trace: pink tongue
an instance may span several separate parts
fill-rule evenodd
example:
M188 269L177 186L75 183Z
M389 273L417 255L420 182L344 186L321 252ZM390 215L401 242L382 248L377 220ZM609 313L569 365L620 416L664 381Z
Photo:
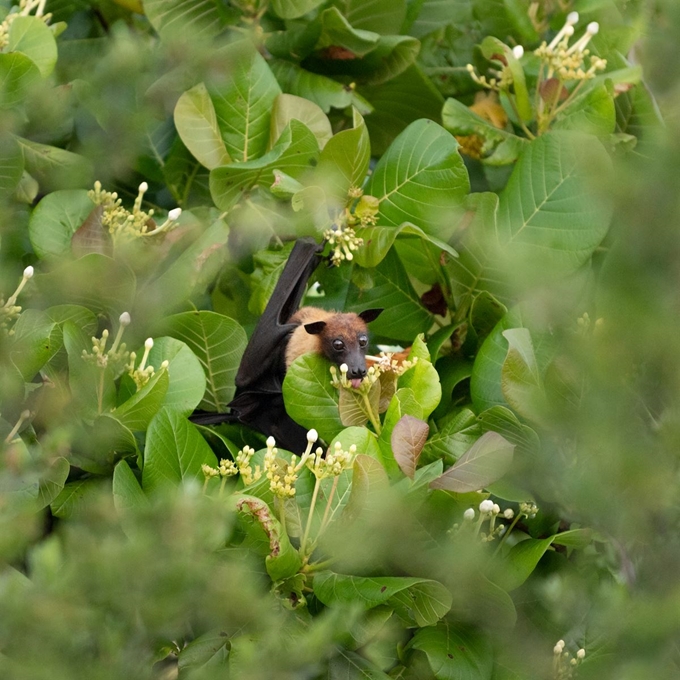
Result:
M350 382L352 386L354 389L358 389L360 387L362 380L359 378L354 378L356 379L351 379Z

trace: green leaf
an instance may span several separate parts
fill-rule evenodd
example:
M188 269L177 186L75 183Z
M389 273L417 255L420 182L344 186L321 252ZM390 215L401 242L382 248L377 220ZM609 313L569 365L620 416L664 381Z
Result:
M438 249L447 253L452 257L458 257L458 253L453 247L437 238L426 233L418 227L409 223L404 223L397 227L382 227L378 226L368 227L360 231L364 242L355 255L355 260L361 267L375 267L382 261L399 236L417 235L423 240L433 244Z
M455 417L451 418L439 429L431 434L423 449L422 455L423 461L432 461L440 459L446 464L452 464L457 460L478 440L481 433L480 428L477 426L474 413L468 409L463 409Z
M372 154L377 157L381 156L400 133L411 123L425 117L439 122L444 100L439 92L423 72L416 62L398 76L378 85L365 85L360 88L360 92L370 103L374 110L366 120L371 142Z
M91 161L83 156L69 151L52 146L37 143L24 138L18 137L18 141L22 149L26 171L39 183L41 192L45 193L61 189L74 189L92 185L93 181L93 166Z
M286 410L293 419L307 429L316 429L323 440L331 441L343 428L338 411L338 393L331 383L331 377L328 360L314 354L306 354L295 360L288 369L283 384L283 393Z
M402 388L397 390L391 400L385 415L381 433L378 441L383 465L390 474L400 476L400 470L393 453L391 443L392 433L396 425L404 415L410 415L419 419L424 417L423 410L413 391L408 388Z
M398 136L378 163L365 191L380 200L379 224L397 226L405 222L411 222L433 236L447 240L454 232L456 221L453 217L469 191L469 182L467 172L458 151L458 144L452 135L431 120L419 120L411 124Z
M73 448L71 459L73 465L93 474L110 475L116 463L124 454L138 454L137 442L131 430L120 422L112 414L104 413L95 418L91 425L82 422L75 430L73 440Z
M0 133L0 198L6 198L14 192L22 178L24 171L24 163L22 151L15 138L11 135L4 133Z
M29 220L28 229L29 238L37 256L41 258L61 255L70 251L72 237L95 208L95 206L85 190L63 190L50 193L41 200L33 211Z
M370 419L371 414L377 417L379 410L381 395L381 385L380 381L376 381L371 387L365 398L363 393L356 390L340 387L338 406L340 418L344 426L361 426L366 424Z
M229 638L225 632L220 629L215 629L196 638L184 646L179 654L178 663L179 673L182 675L205 668L211 668L224 665L229 657Z
M60 304L64 303L81 305L93 311L103 313L115 318L123 312L131 310L135 294L136 282L134 273L124 264L101 254L93 253L63 265L47 274L36 274L34 279L40 292L50 304Z
M226 248L223 247L229 236L229 227L223 219L218 219L201 233L158 278L148 283L137 298L136 313L144 317L150 313L154 318L164 313L174 311L179 307L186 304L187 299L197 292L203 293L213 282L227 257Z
M552 125L552 129L574 130L603 137L614 132L616 125L616 112L614 98L606 86L603 84L578 93L558 116Z
M367 610L379 606L386 605L396 609L400 615L406 615L412 626L433 626L450 610L452 598L447 589L439 582L426 579L399 577L382 577L370 578L338 574L328 571L315 574L313 584L314 592L320 601L328 606L339 605L355 605Z
M390 680L390 676L385 673L373 663L365 658L356 653L338 648L338 654L331 659L328 663L328 672L323 676L329 680Z
M216 86L207 85L214 105L218 123L228 153L234 162L245 162L262 156L266 151L269 139L271 110L275 100L281 91L275 78L264 59L249 42L240 42L231 45L221 52L221 58L230 65L230 78Z
M143 0L144 12L154 28L158 32L162 39L170 41L174 40L200 43L207 41L216 36L222 29L224 24L221 4L215 0Z
M412 3L412 5L419 5L418 15L408 29L407 33L419 38L439 30L448 25L460 25L471 21L470 6L466 1L462 3L457 0L425 0L418 3Z
M374 31L383 35L401 34L402 25L406 16L406 2L402 0L374 0L370 3L363 0L335 0L334 4L338 7L349 23L356 28L370 31Z
M22 313L14 326L12 342L9 350L11 360L27 381L32 380L38 372L62 347L62 329L42 311L29 309Z
M391 432L391 444L394 457L402 471L405 475L413 479L420 455L427 439L429 432L429 427L426 422L405 414L397 423Z
M275 14L283 19L295 19L301 17L322 4L325 0L271 0L271 7Z
M270 140L270 146L274 146L291 120L297 120L303 123L313 133L321 150L333 135L330 121L321 108L312 101L290 94L280 94L275 100L272 112Z
M236 162L213 169L210 174L210 191L216 205L223 210L228 210L244 195L257 185L271 185L275 179L273 173L276 168L295 178L299 177L316 164L319 150L317 139L305 124L296 119L292 119L271 151L256 159L242 162Z
M230 163L231 159L227 151L218 126L216 112L204 82L182 94L175 107L174 114L174 120L178 133L186 147L201 164L207 168L211 169Z
M8 41L7 48L9 52L18 52L22 53L32 60L39 70L42 77L47 78L52 72L57 60L57 47L54 35L43 19L35 16L18 16L11 22L8 34Z
M9 54L0 54L0 109L7 109L12 108L20 104L33 84L40 79L40 72L32 60L23 54L17 52Z
M69 519L76 516L86 516L92 504L99 500L103 491L110 488L110 480L98 478L87 478L67 483L51 504L52 515L61 519Z
M263 250L253 254L253 261L255 268L250 278L252 293L248 305L249 312L259 316L264 312L294 246L294 242L289 242L282 248L278 250Z
M335 6L322 11L320 18L321 30L315 49L320 50L329 47L341 47L351 52L358 57L362 57L375 48L380 38L379 34L372 32L354 28Z
M289 93L316 103L327 114L332 108L341 109L353 106L364 115L370 113L372 109L371 105L353 89L327 77L303 69L297 65L285 60L271 60L270 66L282 89Z
M158 412L164 402L169 385L169 378L167 369L159 369L143 387L112 412L113 417L126 427L134 431L142 431L146 429L151 421Z
M513 409L520 415L530 420L541 422L545 414L546 402L546 397L529 330L525 328L503 330L503 336L508 342L508 352L501 371L501 386L503 395Z
M481 153L484 162L491 165L506 165L514 162L528 141L494 125L471 110L461 102L456 99L448 98L445 103L442 112L442 123L445 128L457 136L468 136L475 135L480 137L485 141Z
M491 680L494 666L493 649L487 637L474 629L447 621L442 621L435 627L424 628L416 632L410 646L425 653L437 680Z
M267 504L259 498L247 495L240 495L236 501L236 509L251 520L249 524L251 529L255 528L260 532L264 534L268 543L268 553L265 561L267 572L272 580L276 582L295 575L302 565L302 559L298 552L291 544L287 535Z
M432 323L432 315L421 305L419 297L411 285L407 274L396 253L390 251L375 269L364 270L371 275L373 286L366 290L360 290L355 284L350 284L345 310L359 312L366 309L383 307L385 311L370 325L374 333L400 341L410 342L418 333L427 331Z
M514 268L522 270L526 283L546 282L575 272L589 259L608 231L612 210L589 190L589 184L596 175L603 181L611 172L611 162L601 143L595 138L567 132L551 132L533 141L523 152L500 198L497 228L497 242L506 262Z
M142 489L139 482L126 461L122 459L116 466L113 475L113 492L114 504L118 512L122 514L130 510L136 510L148 506L149 502Z
M162 408L152 420L148 428L144 459L142 486L145 492L151 493L172 486L176 486L187 480L198 482L203 480L202 465L206 464L214 467L217 461L213 453L194 425L175 412Z
M348 202L348 192L351 187L362 187L370 161L370 143L364 119L357 110L353 108L353 129L340 131L330 139L320 154L317 175L322 178L325 189L337 202L343 205Z
M200 409L218 412L226 412L226 407L233 397L235 390L234 380L247 340L246 334L240 325L234 320L211 311L203 311L187 312L167 317L161 325L162 332L186 343L199 360L206 378L205 392L199 405Z
M154 340L154 345L149 355L148 364L154 366L157 371L165 360L169 361L168 369L169 382L163 405L170 410L174 410L183 415L190 415L202 399L206 389L206 378L199 360L186 343L171 337L161 337Z
M398 388L408 388L413 391L416 400L422 409L423 419L427 419L440 402L442 393L437 371L429 361L419 358L416 364L399 377L398 384Z
M515 446L495 432L485 432L469 450L458 459L454 465L445 472L441 477L430 484L430 488L447 490L459 493L465 493L482 489L501 478L507 471L511 465Z
M411 36L403 35L382 35L377 46L361 60L347 62L348 70L364 83L368 85L376 85L384 83L401 74L414 64L420 50L420 42Z

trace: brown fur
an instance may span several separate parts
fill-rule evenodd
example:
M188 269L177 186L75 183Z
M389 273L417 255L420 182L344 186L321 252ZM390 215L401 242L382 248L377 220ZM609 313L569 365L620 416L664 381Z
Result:
M292 333L286 349L285 360L287 369L294 360L305 353L314 353L323 355L332 360L325 346L327 342L337 338L342 339L347 346L357 346L357 339L360 334L368 334L367 324L355 313L340 313L313 307L302 307L290 318L289 323L300 324ZM305 324L312 323L318 321L324 321L327 325L320 334L314 335L308 333L304 327Z

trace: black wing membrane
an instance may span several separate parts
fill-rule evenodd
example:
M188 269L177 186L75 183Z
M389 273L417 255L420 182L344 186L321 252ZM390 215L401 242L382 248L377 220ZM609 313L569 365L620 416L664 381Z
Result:
M228 406L232 409L232 413L224 414L197 412L191 417L191 421L203 424L215 424L223 422L240 422L275 438L279 446L296 452L306 447L306 431L286 414L282 393L282 385L285 374L285 351L288 340L296 325L287 323L300 306L309 279L321 260L320 253L324 247L310 238L301 238L296 243L265 309L255 328L243 355L235 381L237 387L235 396Z

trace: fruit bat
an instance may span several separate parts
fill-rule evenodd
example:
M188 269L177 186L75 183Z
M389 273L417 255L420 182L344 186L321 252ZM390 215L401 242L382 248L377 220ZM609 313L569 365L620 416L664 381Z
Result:
M348 368L347 377L356 388L366 374L365 354L368 341L367 323L377 318L383 309L370 309L359 314L334 312L312 307L298 308L304 294L307 282L321 261L322 244L317 244L312 238L302 238L297 240L267 305L255 328L242 357L235 381L237 391L228 406L231 410L228 414L196 412L190 417L193 422L204 425L225 422L239 422L274 437L280 447L296 452L304 451L307 431L286 414L282 393L282 386L287 368L299 356L308 352L319 353L338 365L346 364Z

